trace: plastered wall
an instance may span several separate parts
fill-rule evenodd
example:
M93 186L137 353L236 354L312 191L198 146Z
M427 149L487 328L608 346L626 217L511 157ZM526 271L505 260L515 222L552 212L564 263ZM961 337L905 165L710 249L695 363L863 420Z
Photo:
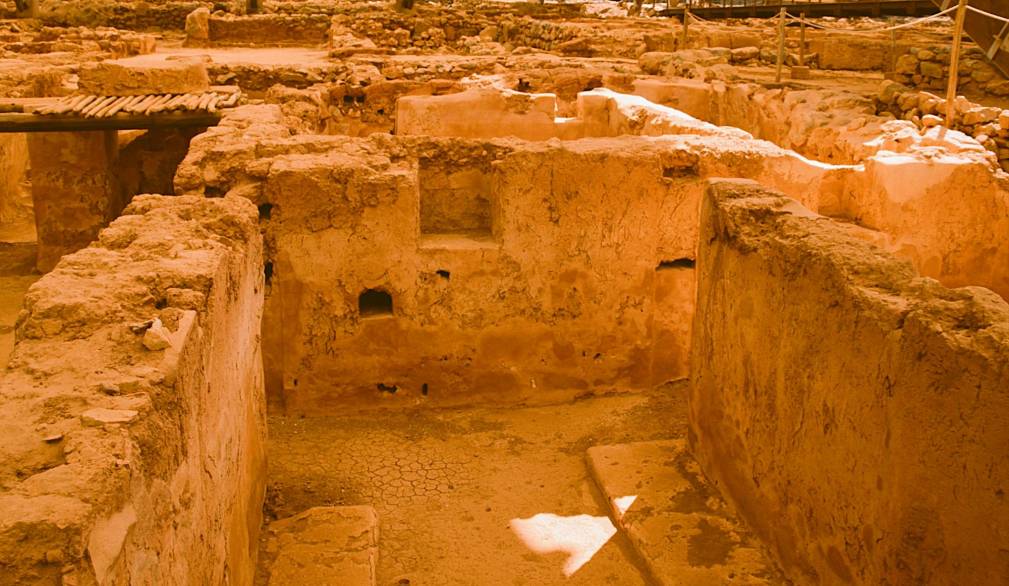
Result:
M5 439L0 449L0 583L25 585L252 584L265 482L265 408L259 332L263 298L262 246L253 205L241 198L138 196L119 219L100 233L97 243L65 257L28 292L18 325L15 351L0 383L0 428Z
M747 181L713 182L702 208L697 270L698 290L691 359L690 438L694 454L708 475L773 549L796 584L996 584L1008 581L1009 509L1004 494L1009 477L1007 409L1009 404L1009 304L985 288L948 289L917 275L912 266L867 243L861 229L816 216L794 201Z

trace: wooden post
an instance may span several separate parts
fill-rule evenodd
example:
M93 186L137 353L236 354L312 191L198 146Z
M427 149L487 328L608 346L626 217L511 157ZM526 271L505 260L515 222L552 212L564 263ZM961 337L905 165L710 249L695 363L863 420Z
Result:
M786 9L782 7L779 14L778 33L778 48L775 83L780 83L782 79L782 71L784 62L785 44L785 27Z
M946 124L947 128L952 129L954 125L955 115L955 101L958 85L958 71L964 23L967 5L967 0L960 0L956 14L955 27L949 72L949 78L947 94L946 115Z
M890 37L890 55L888 69L891 72L895 72L897 57L896 30L892 30L896 23L896 17L890 17L889 22L891 30L889 31Z
M801 67L805 66L806 38L806 25L805 12L800 13L800 34L799 57L799 66Z
M690 4L689 0L684 4L683 23L682 40L680 49L686 49L688 41L688 31L690 16Z

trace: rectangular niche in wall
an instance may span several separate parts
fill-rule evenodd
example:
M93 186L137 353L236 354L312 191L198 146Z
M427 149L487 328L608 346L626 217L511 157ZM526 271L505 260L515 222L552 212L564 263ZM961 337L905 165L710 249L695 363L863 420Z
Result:
M418 173L420 204L420 227L422 236L450 236L489 241L494 237L495 207L491 171L489 167L485 169L475 165L459 165L448 162L421 160Z

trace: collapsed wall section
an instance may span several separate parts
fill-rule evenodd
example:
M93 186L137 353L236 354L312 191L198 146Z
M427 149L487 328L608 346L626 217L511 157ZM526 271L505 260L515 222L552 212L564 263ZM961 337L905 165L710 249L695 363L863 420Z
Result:
M702 207L698 262L698 290L691 359L690 436L695 455L704 469L775 552L796 583L919 584L931 583L992 584L1009 580L1005 552L1009 547L1009 509L1004 496L1009 477L1005 451L1009 438L1004 416L1009 406L1009 304L984 288L947 289L864 241L861 230L813 214L794 201L749 182L723 180L713 183Z
M0 384L0 426L6 440L0 448L0 584L252 584L265 483L265 407L259 337L263 295L262 246L254 206L241 198L139 196L90 246L68 256L29 290L18 326L15 352Z

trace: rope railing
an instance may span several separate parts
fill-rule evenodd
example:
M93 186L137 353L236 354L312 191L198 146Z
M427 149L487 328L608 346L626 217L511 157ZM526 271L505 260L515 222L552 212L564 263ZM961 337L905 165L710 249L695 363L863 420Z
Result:
M967 5L967 10L971 11L980 15L986 16L986 17L1009 24L1009 18L1004 17L994 14L985 11L972 6Z
M859 34L872 35L880 33L894 31L913 27L945 17L957 10L957 6L954 6L935 14L898 25L869 29L861 29L857 30L829 27L806 20L806 25L821 30L828 32L836 32L850 34ZM785 14L787 18L797 21L802 20L799 18L787 13L787 8Z

